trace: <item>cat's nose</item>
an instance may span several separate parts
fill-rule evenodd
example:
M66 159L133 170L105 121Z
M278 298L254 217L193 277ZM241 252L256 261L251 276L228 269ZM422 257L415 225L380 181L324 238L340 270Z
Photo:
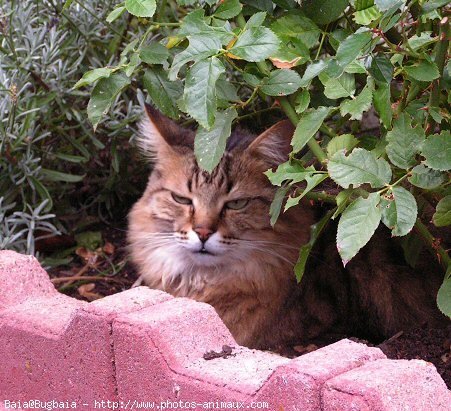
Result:
M213 233L214 232L210 229L206 227L195 227L194 230L200 239L204 244L208 239Z

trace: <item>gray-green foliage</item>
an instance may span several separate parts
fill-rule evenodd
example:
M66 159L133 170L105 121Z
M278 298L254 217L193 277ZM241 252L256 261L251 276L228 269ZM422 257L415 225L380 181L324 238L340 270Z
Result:
M66 229L68 220L62 221L60 216L73 214L79 217L71 221L71 227L83 221L82 216L102 216L118 202L118 196L126 194L118 182L125 177L122 157L117 148L128 141L131 135L128 125L136 119L139 111L134 102L126 96L107 102L112 109L95 134L86 119L85 110L90 94L72 88L87 70L95 68L100 70L84 77L86 83L111 75L111 70L101 68L104 63L114 64L120 59L119 34L105 29L104 19L109 11L110 1L73 2L70 8L62 10L63 4L52 0L3 1L0 6L0 249L12 249L36 255L36 239L57 234ZM117 28L118 33L123 30L126 26Z

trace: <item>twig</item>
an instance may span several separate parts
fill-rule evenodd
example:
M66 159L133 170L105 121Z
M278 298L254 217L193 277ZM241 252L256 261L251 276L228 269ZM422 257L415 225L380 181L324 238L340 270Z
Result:
M66 277L60 277L51 279L52 284L57 284L65 282L73 283L72 282L81 280L94 281L98 280L113 281L119 282L119 280L118 279L104 276L92 276L74 275L76 276ZM69 285L71 284L65 284L65 286Z

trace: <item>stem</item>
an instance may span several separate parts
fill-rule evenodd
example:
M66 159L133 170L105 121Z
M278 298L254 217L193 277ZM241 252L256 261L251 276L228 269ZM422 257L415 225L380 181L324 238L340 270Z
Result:
M304 196L304 198L316 201L320 201L325 202L336 205L336 201L335 196L328 194L325 191L319 192L312 191L307 193Z
M434 256L438 257L440 263L447 269L451 262L451 260L447 253L439 244L439 240L432 235L427 228L421 221L419 218L418 218L415 224L415 227L428 247L430 251Z
M282 108L287 116L293 124L296 127L299 121L299 117L290 103L286 97L279 98L279 102ZM320 162L324 162L328 158L318 143L314 138L311 138L307 144L312 152L317 158Z

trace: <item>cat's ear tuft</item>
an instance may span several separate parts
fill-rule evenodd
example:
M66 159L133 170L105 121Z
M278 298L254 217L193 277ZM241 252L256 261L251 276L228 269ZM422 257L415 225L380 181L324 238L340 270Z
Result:
M261 158L267 163L269 167L272 167L288 160L288 156L292 149L291 145L291 141L295 128L289 120L284 120L277 123L261 134L249 145L248 149Z
M176 122L162 114L161 112L149 104L145 103L145 110L146 114L140 124L140 130L137 141L138 145L146 156L154 160L165 153L172 150L174 146L180 146L193 147L194 141L194 132L179 126Z

